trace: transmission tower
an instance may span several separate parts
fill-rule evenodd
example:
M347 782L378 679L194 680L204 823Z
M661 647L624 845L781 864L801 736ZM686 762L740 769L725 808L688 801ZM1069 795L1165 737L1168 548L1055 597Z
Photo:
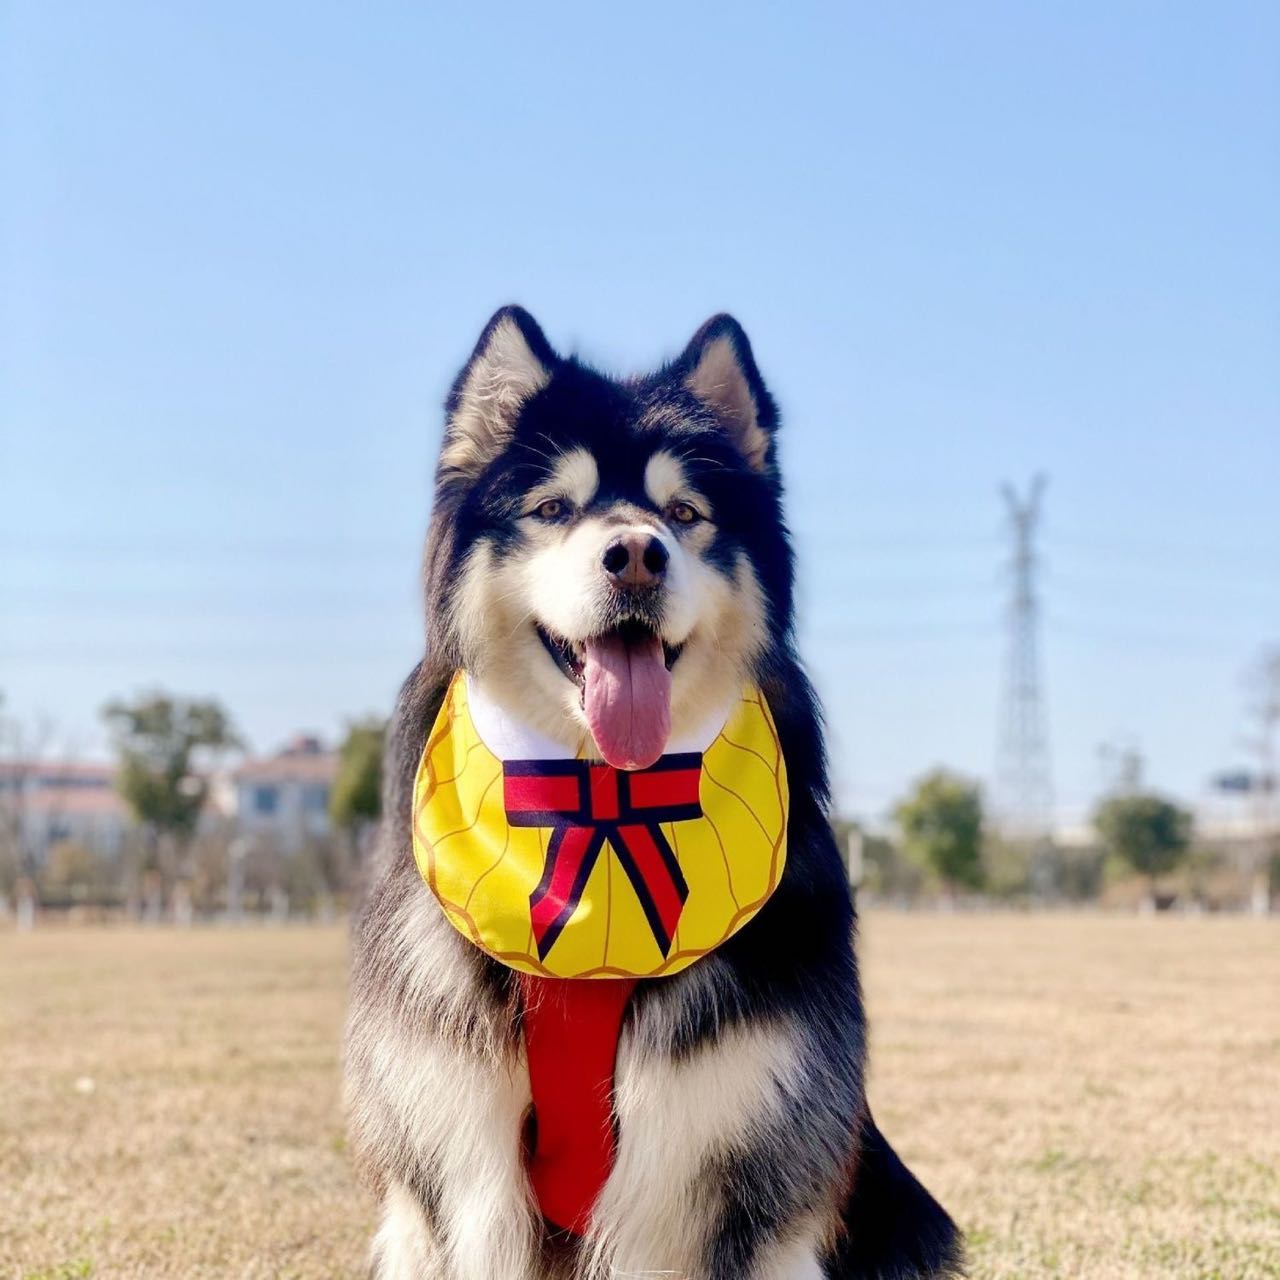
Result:
M1024 498L1009 483L1002 487L1012 545L1010 599L1008 613L1008 638L998 759L998 792L1006 832L1035 852L1047 847L1051 833L1052 788L1039 647L1040 609L1037 580L1039 566L1035 545L1046 482L1044 475L1035 476Z

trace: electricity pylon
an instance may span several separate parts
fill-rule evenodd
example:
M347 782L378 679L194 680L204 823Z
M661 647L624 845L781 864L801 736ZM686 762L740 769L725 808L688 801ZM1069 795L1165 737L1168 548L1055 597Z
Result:
M1035 546L1046 483L1044 475L1035 476L1024 498L1009 483L1002 487L1012 541L1011 588L1007 622L1007 646L998 758L998 798L1005 831L1020 843L1028 845L1033 855L1047 847L1051 837L1052 797L1049 748L1040 656L1040 599L1037 585L1039 564ZM1033 884L1037 868L1033 859Z

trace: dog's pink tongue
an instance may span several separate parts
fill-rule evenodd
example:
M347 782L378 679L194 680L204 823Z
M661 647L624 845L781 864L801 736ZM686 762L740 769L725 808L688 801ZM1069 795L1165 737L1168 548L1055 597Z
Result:
M584 647L585 711L595 741L606 762L616 768L633 769L649 767L663 754L670 731L670 673L666 668L661 640L655 637L629 643L616 634L586 642Z

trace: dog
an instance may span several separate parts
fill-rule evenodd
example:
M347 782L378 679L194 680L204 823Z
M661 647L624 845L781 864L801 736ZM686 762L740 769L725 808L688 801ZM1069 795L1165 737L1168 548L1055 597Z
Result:
M960 1275L961 1237L946 1213L901 1162L872 1120L865 1092L866 1031L855 953L853 903L828 818L828 781L819 704L794 650L793 555L783 511L777 449L779 415L740 324L725 314L707 321L678 357L651 375L619 381L555 351L528 312L511 305L493 315L449 394L425 555L426 654L404 683L387 735L383 814L364 902L353 928L353 964L345 1058L352 1149L381 1206L371 1265L374 1280L588 1280L659 1275L697 1280L839 1280ZM428 739L461 671L470 693L535 739L626 773L661 762L669 743L692 740L749 689L758 689L784 763L788 792L783 869L767 901L720 945L678 971L633 981L616 1036L607 1173L578 1231L544 1219L530 1183L532 1093L523 976L465 936L424 882L414 845L415 783Z

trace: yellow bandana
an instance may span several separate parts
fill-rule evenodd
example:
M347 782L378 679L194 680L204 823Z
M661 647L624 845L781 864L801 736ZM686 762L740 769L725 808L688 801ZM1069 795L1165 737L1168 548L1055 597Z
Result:
M476 726L466 676L456 674L423 751L415 785L413 839L417 865L452 925L472 942L516 971L554 977L653 977L678 972L725 941L757 913L779 883L785 861L788 794L785 767L772 717L759 690L748 690L703 750L673 750L648 769L627 772L546 750L543 744L486 741Z

